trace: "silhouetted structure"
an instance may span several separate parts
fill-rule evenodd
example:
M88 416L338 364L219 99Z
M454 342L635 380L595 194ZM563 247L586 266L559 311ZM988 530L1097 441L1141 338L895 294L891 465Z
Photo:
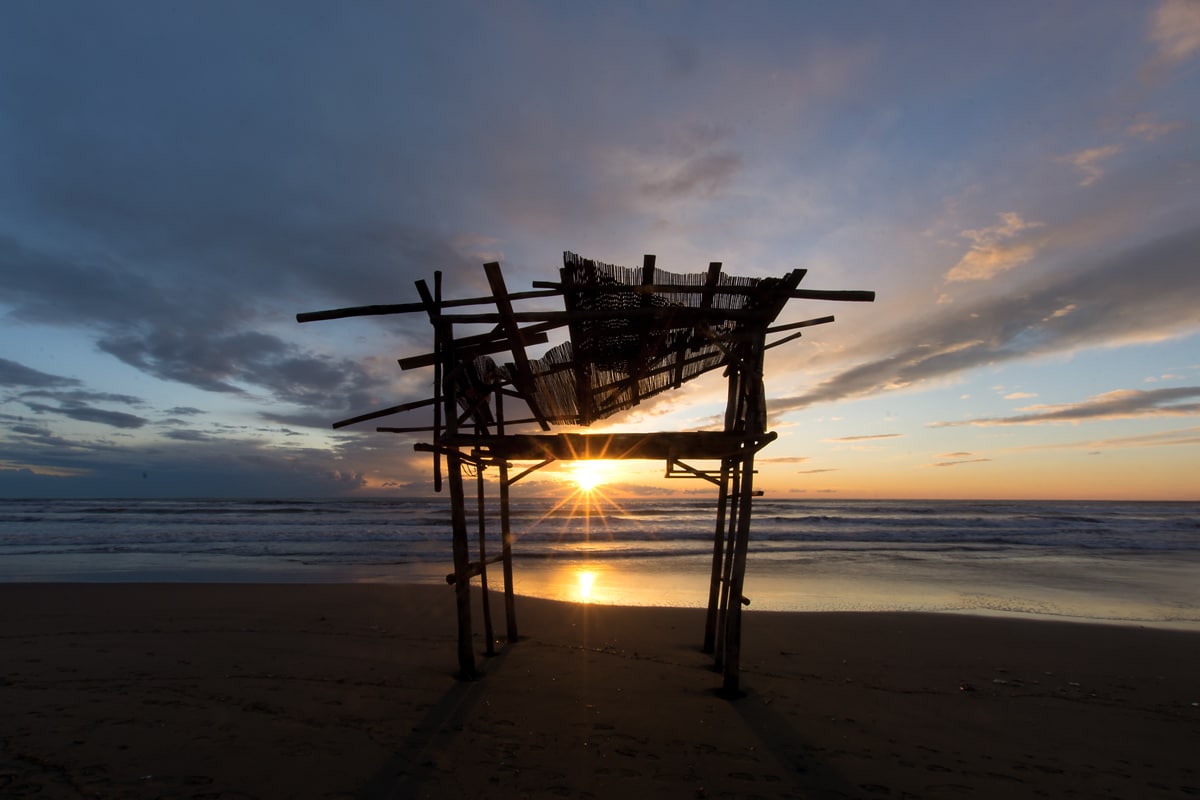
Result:
M297 315L298 322L366 315L426 312L434 330L432 353L399 360L402 368L433 367L434 396L333 423L336 428L413 409L433 407L433 426L377 429L388 433L431 433L431 440L415 448L433 454L435 489L442 491L442 458L450 491L454 571L447 579L457 590L459 668L464 679L475 675L469 582L481 577L486 646L492 652L493 638L488 597L487 566L499 562L503 566L507 639L517 641L509 501L510 486L556 460L609 459L665 460L668 477L697 478L716 484L718 493L709 598L703 645L723 670L725 691L738 689L742 605L750 604L742 592L751 523L755 454L777 436L768 431L762 361L766 350L798 338L802 328L834 321L832 316L772 326L790 298L871 302L874 292L799 290L805 270L794 270L779 278L737 278L724 274L719 263L711 263L706 273L683 275L657 270L654 256L646 255L641 270L602 264L566 252L559 282L534 282L534 291L509 293L498 263L484 264L492 297L448 300L442 296L441 272L435 273L433 290L418 280L419 303L359 307ZM716 368L723 368L729 382L723 430L624 434L549 433L555 425L586 426ZM488 556L484 520L487 469L498 470L501 555ZM472 561L464 474L476 472L478 557ZM570 337L538 358L529 358L527 347L549 343L548 332L566 327ZM514 302L561 297L563 310L515 311ZM455 325L493 325L488 334L455 336ZM507 415L506 400L522 402L527 415L516 419ZM502 352L512 359L500 365L491 357ZM516 462L537 462L513 474ZM717 462L706 470L688 462ZM768 334L787 333L768 344ZM481 305L489 310L455 311Z

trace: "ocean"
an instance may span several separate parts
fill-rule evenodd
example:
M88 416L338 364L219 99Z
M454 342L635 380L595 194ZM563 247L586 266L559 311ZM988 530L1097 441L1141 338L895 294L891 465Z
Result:
M1031 616L1200 630L1200 504L1139 502L875 501L764 499L755 502L745 591L753 609L799 611L848 610L900 610ZM302 499L58 500L0 499L0 581L275 582L398 582L443 583L451 567L448 501L439 498ZM712 497L610 499L596 493L589 500L523 499L513 506L515 586L518 593L557 599L636 605L705 606L715 513ZM484 520L490 556L499 552L498 519ZM488 573L491 591L502 587L499 564ZM469 513L474 540L477 520Z

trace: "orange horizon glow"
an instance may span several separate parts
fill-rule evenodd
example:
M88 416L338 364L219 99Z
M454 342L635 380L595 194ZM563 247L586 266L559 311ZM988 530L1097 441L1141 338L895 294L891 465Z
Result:
M568 467L569 473L569 479L582 493L589 493L610 482L617 474L612 462L603 460L583 460L570 463Z

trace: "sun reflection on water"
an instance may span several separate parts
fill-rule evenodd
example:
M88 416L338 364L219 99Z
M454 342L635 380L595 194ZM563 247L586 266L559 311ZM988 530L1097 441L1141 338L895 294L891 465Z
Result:
M594 571L586 569L582 569L577 573L578 591L578 599L585 603L589 602L592 596L596 575Z

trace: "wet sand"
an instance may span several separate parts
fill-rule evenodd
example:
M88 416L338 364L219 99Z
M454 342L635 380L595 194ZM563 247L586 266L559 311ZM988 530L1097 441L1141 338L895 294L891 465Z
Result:
M138 584L0 584L0 796L10 798L734 797L861 798L1180 798L1200 796L1200 633L953 615L889 613L746 613L743 649L743 697L731 702L714 693L721 680L700 650L703 610L617 607L517 599L522 641L480 661L484 676L470 683L456 681L452 589L437 586Z

